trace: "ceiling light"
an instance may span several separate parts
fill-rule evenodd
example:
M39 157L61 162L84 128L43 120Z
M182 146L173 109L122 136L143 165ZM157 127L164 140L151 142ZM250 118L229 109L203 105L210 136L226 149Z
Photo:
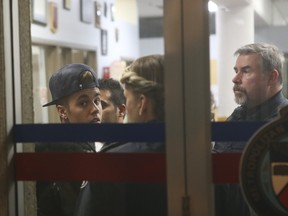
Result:
M208 8L209 12L216 12L218 10L218 6L216 5L217 4L212 1L209 1L208 4Z

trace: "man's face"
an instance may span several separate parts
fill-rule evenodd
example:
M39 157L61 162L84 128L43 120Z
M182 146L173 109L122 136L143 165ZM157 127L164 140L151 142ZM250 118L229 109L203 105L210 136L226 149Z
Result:
M234 69L236 74L232 80L234 84L234 88L233 89L236 103L241 105L245 105L248 107L252 107L257 105L263 102L268 99L269 79L269 75L265 74L262 70L260 63L260 57L257 56L257 54L250 54L248 55L242 55L238 56Z
M102 107L102 123L117 123L118 121L118 108L114 106L113 102L110 100L111 96L111 91L109 90L101 89L100 92L100 96Z
M95 87L96 88L92 88L84 89L75 93L68 97L67 101L68 105L66 106L62 106L64 110L62 114L65 115L65 120L69 122L70 123L101 123L102 106L101 105L99 89Z

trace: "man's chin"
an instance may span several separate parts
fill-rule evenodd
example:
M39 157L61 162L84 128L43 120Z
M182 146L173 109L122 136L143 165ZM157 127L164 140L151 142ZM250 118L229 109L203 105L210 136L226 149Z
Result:
M246 104L247 101L246 97L239 97L235 96L235 101L237 104L242 106Z

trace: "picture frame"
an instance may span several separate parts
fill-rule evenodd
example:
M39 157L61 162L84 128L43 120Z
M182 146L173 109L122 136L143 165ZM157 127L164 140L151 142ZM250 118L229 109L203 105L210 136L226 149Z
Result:
M101 29L101 55L107 55L108 51L108 34L107 30Z
M101 27L101 13L102 15L101 8L101 4L97 1L94 2L95 16L95 27L100 29Z
M115 30L115 42L119 42L119 28L116 27Z
M63 0L63 8L66 10L71 10L71 0Z
M32 3L32 22L38 24L43 25L47 25L47 0L32 0L31 5Z
M112 22L115 20L115 6L112 2L110 5L110 18Z
M107 17L107 2L104 2L103 9L103 16L106 17Z
M57 3L53 2L49 2L49 25L51 32L55 33L57 31L58 27L58 10Z
M85 23L89 23L88 24L92 23L92 0L80 0L80 20Z

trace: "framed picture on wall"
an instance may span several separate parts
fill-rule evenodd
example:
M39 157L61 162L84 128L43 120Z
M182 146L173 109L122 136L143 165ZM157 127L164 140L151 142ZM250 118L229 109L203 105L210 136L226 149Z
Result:
M115 19L115 7L113 3L111 4L110 5L110 15L111 21L114 21Z
M47 0L32 0L32 22L37 23L43 25L47 25Z
M103 10L104 17L107 17L107 3L105 2L104 1Z
M82 22L87 23L92 23L92 0L80 0L80 14L81 18L80 18Z
M63 0L63 8L67 10L71 10L71 0Z
M115 31L115 41L118 42L119 42L119 30L116 26Z
M57 3L53 2L49 2L49 25L51 32L55 33L57 31L58 25L58 12Z
M103 55L107 55L108 51L108 34L107 30L101 29L101 54Z
M95 10L95 27L97 28L101 28L101 5L100 3L96 1L95 3L94 1L95 6L94 4L95 8L94 6Z

